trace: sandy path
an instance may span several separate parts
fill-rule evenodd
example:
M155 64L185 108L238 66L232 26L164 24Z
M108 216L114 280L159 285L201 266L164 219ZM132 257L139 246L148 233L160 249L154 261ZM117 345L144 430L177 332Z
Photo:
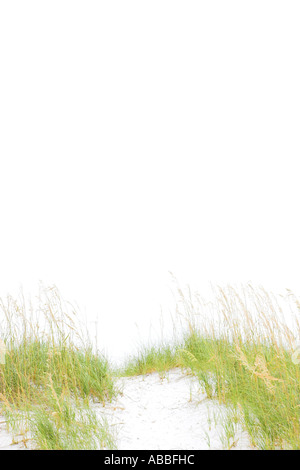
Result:
M156 373L144 376L121 378L117 379L117 384L122 392L113 402L105 405L95 403L91 405L99 417L106 418L116 438L117 448L121 450L177 450L222 449L230 447L236 449L251 449L247 434L241 430L240 426L234 425L234 434L228 443L225 438L224 431L220 423L222 417L226 412L226 407L206 398L205 394L200 391L197 379L176 369L168 372L163 379ZM12 435L7 431L4 419L0 415L0 450L26 449L23 443L13 444Z
M123 392L114 402L103 407L99 405L94 405L99 415L105 416L115 431L117 438L117 447L121 450L132 450L136 449L151 450L185 450L208 449L220 449L228 447L222 436L224 436L224 432L221 426L214 423L220 421L221 414L226 412L226 407L206 398L205 394L201 393L199 389L197 378L185 375L179 370L173 370L168 372L163 381L156 372L145 376L123 378L119 379L119 385ZM235 426L235 435L230 442L235 444L234 449L251 449L247 436L239 426Z

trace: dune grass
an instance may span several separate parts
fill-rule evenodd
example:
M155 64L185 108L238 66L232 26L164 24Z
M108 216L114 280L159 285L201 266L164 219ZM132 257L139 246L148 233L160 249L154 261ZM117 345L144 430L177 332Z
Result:
M241 293L232 287L218 289L212 302L205 302L196 294L192 295L189 289L185 295L179 288L178 314L185 319L186 327L180 337L175 339L172 343L145 348L135 357L129 359L124 366L123 375L132 375L148 373L155 371L162 372L175 367L187 369L197 376L201 385L207 396L229 406L230 416L234 415L248 433L253 447L261 449L300 449L300 366L294 355L295 342L300 332L297 316L292 328L288 328L284 320L282 309L276 298L261 288L254 289L250 286L246 286ZM291 301L299 312L300 303L289 291L285 306L289 310ZM223 421L224 435L229 435L232 418Z
M98 418L89 405L91 400L102 402L112 399L116 393L111 371L106 359L94 353L87 334L79 323L77 315L70 305L64 302L56 288L41 288L36 304L27 301L21 296L17 299L10 297L0 303L1 321L1 336L7 347L4 364L0 364L0 398L1 412L6 415L11 430L26 444L27 435L29 440L27 444L32 448L47 449L82 449L113 448L114 441L105 422Z
M149 374L155 372L163 373L173 368L180 367L183 362L177 353L177 349L174 344L162 343L157 345L145 346L140 350L136 356L128 358L119 370L119 375L124 376L133 376Z

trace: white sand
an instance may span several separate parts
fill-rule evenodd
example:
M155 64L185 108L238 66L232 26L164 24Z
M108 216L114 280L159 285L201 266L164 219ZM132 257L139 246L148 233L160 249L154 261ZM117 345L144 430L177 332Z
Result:
M220 423L228 409L214 400L209 400L204 393L199 390L199 383L196 378L176 369L168 372L163 379L156 373L143 376L116 379L122 392L114 401L104 406L98 403L91 404L99 417L106 418L116 437L117 449L122 450L186 450L209 449L225 449L229 447L236 449L251 449L250 443L246 433L242 431L240 426L234 425L234 435L228 442L225 438L224 430ZM4 419L0 417L0 450L9 449L26 449L19 436L14 437L20 443L12 445L12 435L7 432Z
M22 441L22 435L13 437L12 434L7 431L7 428L5 420L2 415L1 417L0 415L0 450L16 450L27 449Z
M171 370L163 380L155 373L143 376L124 378L119 379L119 385L124 392L114 402L105 406L93 405L100 416L105 416L117 435L117 448L121 450L179 450L218 449L229 448L222 438L225 434L221 425L220 425L222 414L226 413L226 407L206 397L199 389L199 381L194 377L185 375L179 370ZM235 436L230 441L230 445L236 443L232 448L239 449L251 449L250 443L246 433L241 430L240 426L235 426Z

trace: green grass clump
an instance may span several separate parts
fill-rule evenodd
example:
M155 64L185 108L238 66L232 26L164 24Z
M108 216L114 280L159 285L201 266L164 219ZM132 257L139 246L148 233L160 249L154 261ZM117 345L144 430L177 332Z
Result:
M32 404L39 402L43 394L49 377L53 382L55 388L59 394L66 390L75 397L93 397L101 401L111 398L114 392L112 380L107 362L104 358L94 355L91 349L76 349L73 344L65 345L53 344L36 340L31 340L27 340L15 345L7 351L5 364L1 367L0 378L0 393L5 396L7 400L18 406L25 402Z
M63 302L56 288L42 290L36 310L29 308L24 299L18 300L9 297L6 303L1 302L1 336L4 340L7 348L4 364L0 365L0 401L3 413L7 414L9 422L13 422L17 433L17 422L27 421L26 428L31 432L33 444L39 449L86 449L100 447L111 447L112 439L106 423L100 421L88 405L92 401L104 402L113 398L116 393L111 370L105 357L93 353L91 345L80 326L75 311L69 312L67 304Z
M49 408L42 405L35 407L29 418L34 443L37 448L44 450L78 450L82 449L91 450L102 448L114 449L115 445L113 437L108 431L108 426L106 422L99 419L94 411L87 405L79 405L74 403L69 397L58 396L54 393L52 400L51 414Z
M191 353L195 359L193 362L186 360L186 366L190 366L199 379L209 397L218 399L220 403L230 403L242 412L242 421L254 445L263 448L299 448L300 399L299 370L292 361L290 355L283 349L279 350L267 344L256 345L222 340L205 340L198 336L194 335L186 339L185 350Z
M120 375L125 376L132 376L148 374L156 371L162 373L176 367L180 367L182 361L178 354L174 345L160 344L162 345L145 347L140 350L137 356L132 357L126 360L124 365L119 372Z

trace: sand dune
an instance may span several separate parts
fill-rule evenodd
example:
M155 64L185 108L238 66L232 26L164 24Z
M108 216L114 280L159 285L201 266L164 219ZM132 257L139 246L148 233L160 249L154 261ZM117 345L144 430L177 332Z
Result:
M124 377L117 379L117 384L121 391L120 395L111 403L106 404L92 403L92 408L96 411L98 416L107 420L114 435L119 450L168 450L235 449L250 449L251 446L247 435L238 424L234 426L234 436L228 441L220 423L227 410L225 406L207 398L205 394L199 390L199 383L196 378L176 369L168 372L163 377L156 373L134 377ZM0 450L26 449L21 436L13 436L7 431L5 421L2 416L0 426ZM27 447L30 441L26 443Z
M185 450L208 449L220 449L228 447L224 441L224 432L220 424L215 425L226 411L226 407L212 400L207 399L205 395L199 391L199 383L196 378L184 374L179 370L172 370L167 373L165 378L161 378L158 373L142 376L123 378L119 379L119 385L123 392L113 403L105 406L93 405L99 414L106 417L117 437L117 445L119 450ZM231 443L235 449L251 449L250 443L246 433L241 430L240 426L235 426L235 435Z

